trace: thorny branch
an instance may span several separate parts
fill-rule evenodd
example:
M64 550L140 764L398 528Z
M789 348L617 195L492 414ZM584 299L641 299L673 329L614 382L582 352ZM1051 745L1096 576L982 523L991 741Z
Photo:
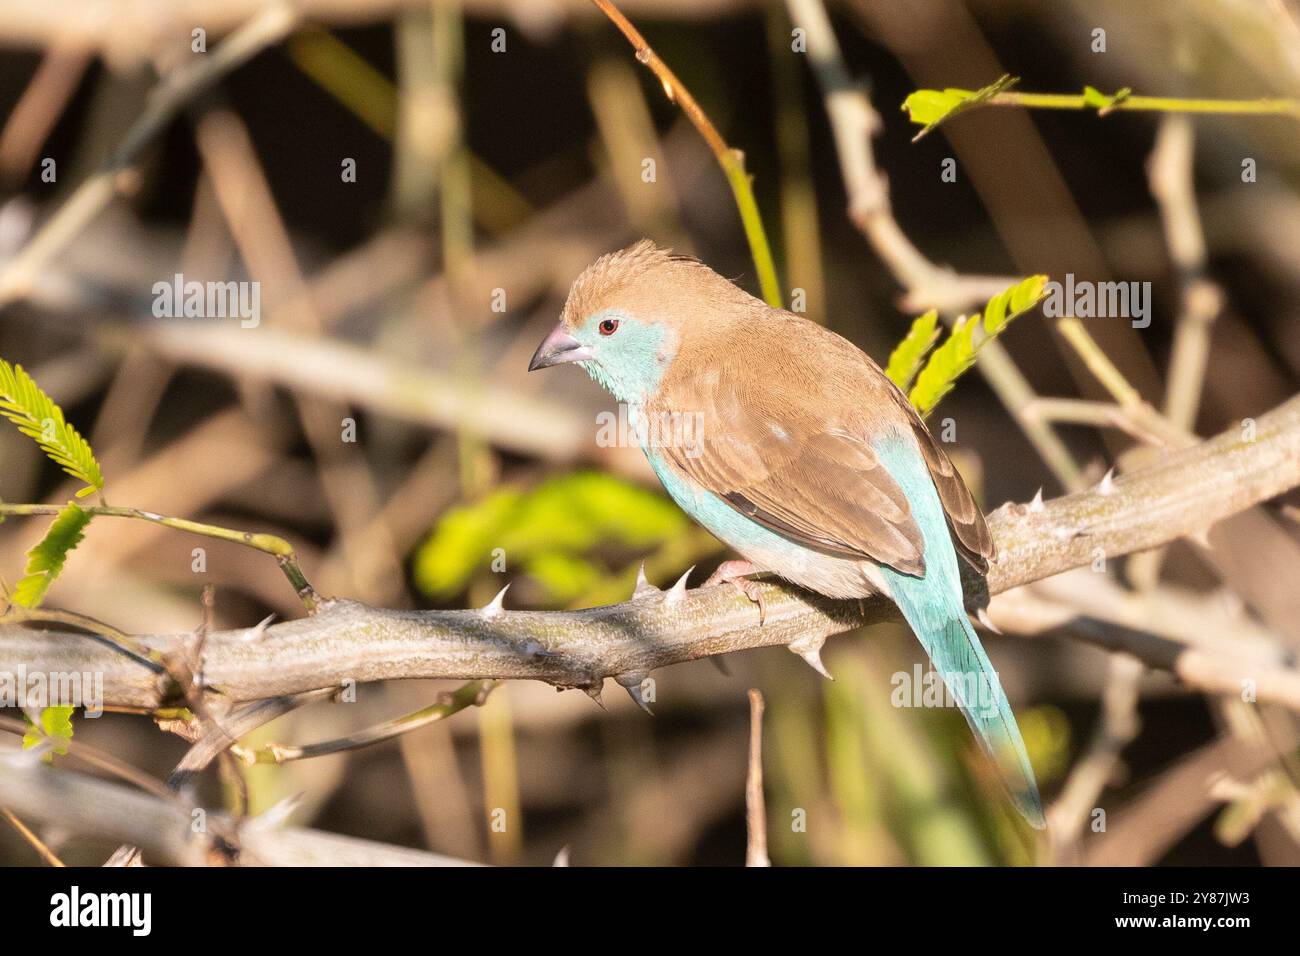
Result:
M208 638L203 665L205 683L232 701L247 701L357 682L404 678L537 679L598 694L605 678L613 677L635 697L646 673L662 666L755 647L786 645L817 665L825 637L897 615L889 601L837 602L775 583L765 585L766 622L760 626L756 609L728 586L686 591L684 579L666 593L643 587L630 602L570 612L506 611L499 598L485 609L417 612L372 608L350 601L326 602L313 617L268 627L214 633ZM1099 551L1111 559L1201 532L1215 522L1300 485L1300 396L1257 419L1252 437L1235 428L1194 447L1171 452L1156 463L1081 492L1043 503L1002 506L989 519L1000 556L985 581L967 579L972 602L1092 562ZM0 624L0 672L35 671L102 672L105 704L155 707L177 696L165 678L110 649L75 635ZM138 638L146 646L166 646L173 637L158 635ZM1169 669L1171 657L1162 651L1146 664Z

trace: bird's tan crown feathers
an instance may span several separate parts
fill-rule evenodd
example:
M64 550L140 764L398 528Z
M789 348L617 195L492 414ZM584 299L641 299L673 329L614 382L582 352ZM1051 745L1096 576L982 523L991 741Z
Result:
M629 311L644 319L681 327L711 315L714 319L733 314L739 305L744 313L755 307L766 308L761 303L694 257L674 253L645 238L628 247L602 256L579 275L572 285L562 313L562 321L569 329L577 328L591 315L603 309L615 307Z

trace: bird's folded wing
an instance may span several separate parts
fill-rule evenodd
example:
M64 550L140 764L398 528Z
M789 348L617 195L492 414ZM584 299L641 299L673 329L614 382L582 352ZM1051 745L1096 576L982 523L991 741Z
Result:
M935 485L959 551L980 574L986 574L995 553L995 547L983 514L963 480L943 450L902 395L898 392L898 400L906 406L917 442Z
M746 389L737 382L715 381L712 388L674 396L677 410L692 408L702 418L695 443L661 448L673 467L754 521L801 544L844 557L869 558L907 574L924 575L923 539L902 489L883 466L869 442L869 430L863 423L842 420L826 409L787 401L775 405L771 390Z

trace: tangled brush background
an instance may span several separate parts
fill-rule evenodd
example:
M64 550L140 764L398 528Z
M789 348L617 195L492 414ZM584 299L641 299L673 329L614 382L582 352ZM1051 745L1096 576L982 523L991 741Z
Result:
M608 398L581 375L525 376L530 352L556 318L572 279L598 255L648 235L835 329L884 365L922 313L970 314L1024 276L1148 284L1150 315L1062 321L1037 309L1017 319L930 417L985 510L1098 486L1270 412L1296 394L1300 364L1299 28L1292 2L859 2L628 0L617 4L679 81L671 99L602 10L585 2L184 2L157 9L85 1L0 9L0 357L25 369L93 448L105 489L80 500L268 535L262 549L129 516L96 515L38 603L136 635L195 634L305 617L304 602L276 565L281 540L316 593L396 610L482 608L509 582L505 608L560 611L628 601L640 571L664 589L694 565L693 586L728 554L666 499ZM984 639L1019 718L1049 810L1052 838L1037 841L1007 807L955 708L920 705L924 656L903 625L886 621L829 640L821 654L832 683L779 645L661 668L638 687L654 718L609 681L603 703L538 681L372 681L301 701L184 783L183 798L234 825L295 795L293 827L362 839L370 863L409 847L449 862L696 865L770 861L776 864L1300 864L1296 650L1300 645L1300 532L1295 492L1243 502L1204 539L1100 559L1022 590ZM51 764L149 794L236 702L185 698L72 719L72 746ZM17 587L52 519L15 510L17 503L64 505L79 487L28 436L0 428L0 580ZM66 806L23 812L0 784L0 862L101 864L131 835ZM1006 75L1020 79L975 105L939 95L910 104L950 112L927 136L900 106L916 90L980 90ZM11 706L0 712L5 756L63 731ZM185 315L185 282L236 282L232 315ZM0 624L0 672L21 661L19 630L77 627L71 620ZM727 178L682 91L744 164ZM342 862L309 841L261 849L275 860ZM762 738L752 761L749 687L763 692ZM761 762L763 810L746 814L746 783ZM757 220L773 253L770 277L753 253ZM1015 97L1040 91L1079 97L1059 108ZM407 731L363 747L356 736L373 727ZM273 749L337 741L323 757ZM1140 108L1142 95L1178 98L1187 106ZM1194 102L1272 103L1204 112ZM160 862L190 861L150 844Z

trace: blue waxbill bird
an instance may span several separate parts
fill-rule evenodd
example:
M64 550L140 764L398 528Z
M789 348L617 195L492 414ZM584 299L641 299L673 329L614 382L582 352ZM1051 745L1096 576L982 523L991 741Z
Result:
M828 597L850 599L883 592L897 604L990 757L998 767L1016 806L1035 828L1045 826L1036 783L1013 712L964 609L958 554L983 574L995 550L982 514L958 473L903 394L867 355L838 335L806 319L764 304L695 259L676 255L643 241L597 260L573 284L558 327L540 344L529 369L576 362L627 407L651 466L676 504L747 560L726 563L710 581L729 580L757 600L757 588L742 576L765 571ZM687 440L667 440L656 422L695 422Z

